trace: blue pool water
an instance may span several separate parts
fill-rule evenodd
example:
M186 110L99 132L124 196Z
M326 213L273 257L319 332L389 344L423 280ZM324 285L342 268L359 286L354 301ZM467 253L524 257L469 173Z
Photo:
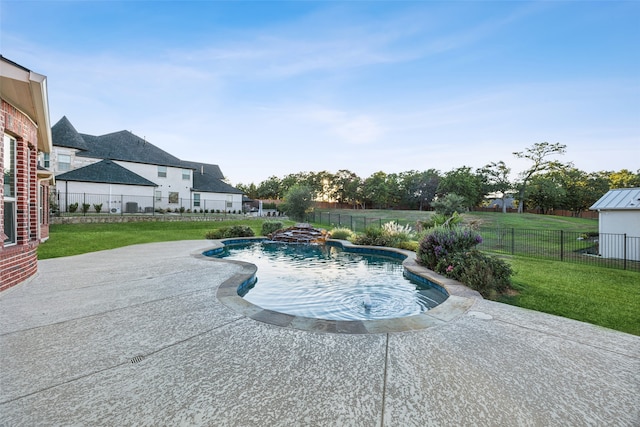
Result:
M242 296L248 301L263 308L292 315L329 320L354 320L398 318L420 314L444 301L447 297L441 291L430 286L410 281L403 274L402 260L383 256L348 252L339 247L324 245L290 245L279 243L258 243L229 244L216 256L224 258L250 262L258 267L256 284Z

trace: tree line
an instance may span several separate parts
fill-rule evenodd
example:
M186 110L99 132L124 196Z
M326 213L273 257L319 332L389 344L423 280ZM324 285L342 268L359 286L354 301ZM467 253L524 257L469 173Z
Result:
M503 211L506 211L506 199L513 198L520 213L526 208L536 208L546 211L554 209L565 209L577 213L586 210L610 189L619 188L640 187L640 169L635 172L624 169L617 171L586 172L576 168L571 162L561 162L556 158L566 153L566 144L542 142L534 144L523 151L511 153L517 158L526 159L530 166L512 178L512 170L504 161L492 162L481 168L474 169L464 166L443 173L435 169L428 169L423 171L413 170L397 173L376 172L364 179L346 169L331 173L327 171L313 172L300 172L282 177L272 176L257 185L253 183L235 185L252 199L284 199L287 192L295 186L307 188L317 201L326 201L349 205L354 208L398 208L424 210L429 209L434 201L447 195L456 194L462 198L466 207L471 208L485 204L489 195L502 200Z

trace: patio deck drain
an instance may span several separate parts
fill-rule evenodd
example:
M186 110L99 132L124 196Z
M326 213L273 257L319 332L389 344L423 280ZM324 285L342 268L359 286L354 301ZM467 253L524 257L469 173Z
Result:
M140 361L144 360L144 356L136 356L131 359L130 358L130 363L134 364L137 363L142 362Z

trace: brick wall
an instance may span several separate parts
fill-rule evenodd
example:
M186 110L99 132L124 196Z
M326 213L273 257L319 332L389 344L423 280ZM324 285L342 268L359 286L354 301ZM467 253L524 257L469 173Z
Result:
M38 231L38 192L37 169L37 129L30 119L6 101L1 99L0 114L0 134L8 134L16 139L16 221L17 225L16 244L6 245L0 241L0 292L21 282L37 272L37 248L39 240ZM0 148L0 199L4 200L4 156ZM0 203L0 218L3 218L4 203ZM4 221L0 221L0 236L4 231Z

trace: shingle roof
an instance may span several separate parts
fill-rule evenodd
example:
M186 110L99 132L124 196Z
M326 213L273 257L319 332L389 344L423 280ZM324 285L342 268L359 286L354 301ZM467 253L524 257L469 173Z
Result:
M102 161L71 171L62 174L57 176L55 180L62 181L70 181L117 184L129 185L150 186L156 187L156 184L137 174L121 166L110 160L102 160Z
M616 189L610 190L593 205L590 208L590 210L640 210L640 188L628 188L624 189Z
M228 184L223 181L224 177L218 165L187 161L183 161L183 167L186 168L194 169L193 176L193 191L220 193L242 194L242 191Z
M128 131L120 131L100 136L93 136L84 134L80 134L86 143L88 147L86 151L78 153L77 156L125 161L136 163L150 164L174 167L183 167L181 161L176 157L164 151L150 143L144 139L137 136Z
M87 150L87 146L84 140L69 121L66 116L63 116L51 129L53 145L63 147L73 148L81 150Z

